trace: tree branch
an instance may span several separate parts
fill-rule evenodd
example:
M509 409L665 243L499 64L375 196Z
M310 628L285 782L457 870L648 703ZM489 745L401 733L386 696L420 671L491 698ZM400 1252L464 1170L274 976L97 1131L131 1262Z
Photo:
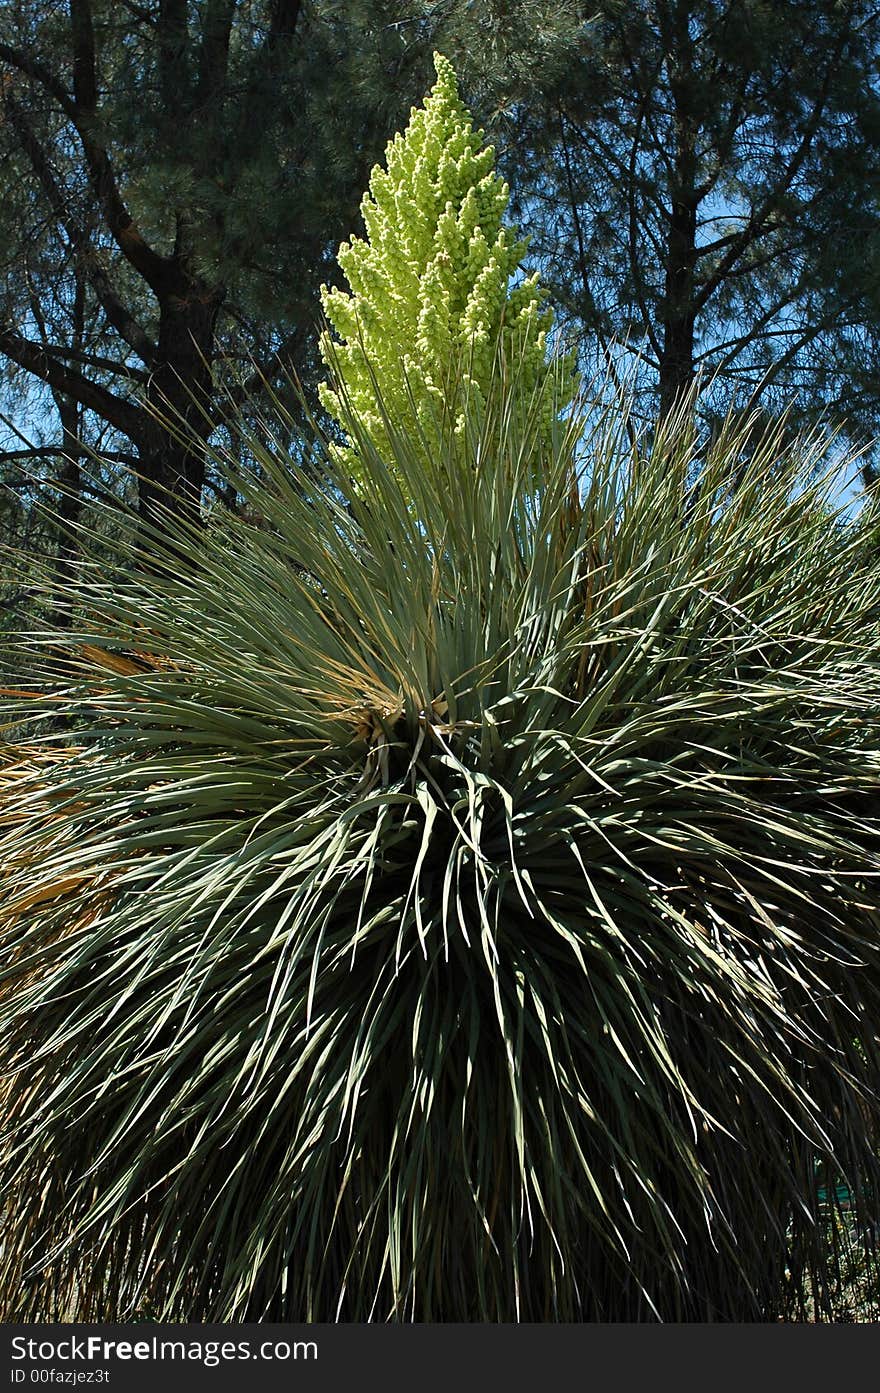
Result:
M98 97L94 35L90 0L70 0L71 34L73 61L74 107L72 119L79 135L95 194L113 238L130 263L158 294L167 287L170 263L148 245L134 222L119 191L109 154L97 134Z
M236 405L243 403L260 391L265 384L278 376L289 375L290 370L284 360L295 356L304 339L304 331L301 327L292 333L286 336L277 349L261 363L253 363L253 370L245 380L236 385L231 385L225 390L224 395L227 401Z
M296 29L302 7L301 0L273 0L270 26L265 45L266 56L272 56L282 44L292 38Z
M88 409L95 411L115 427L136 442L143 434L144 426L142 411L76 371L64 366L41 345L33 343L14 331L0 328L0 351L13 361L45 382L52 390L74 398Z
M109 155L96 136L96 78L94 68L94 44L88 0L70 0L74 53L74 96L40 61L24 51L0 42L0 58L39 85L55 99L76 131L82 147L93 188L109 230L123 254L154 290L163 288L168 278L168 263L146 244L118 191Z
M58 103L75 126L77 118L77 110L75 102L67 89L44 64L26 52L0 42L0 57L23 74L43 87Z
M51 446L36 446L10 451L0 450L0 464L20 462L30 459L61 457L67 457L69 452L60 445ZM123 452L107 452L102 450L93 452L102 459L116 463L122 463L134 468L138 468L140 463L137 456ZM12 486L9 481L4 481L3 486L8 487Z
M196 106L202 108L212 105L221 106L225 95L227 76L227 68L231 29L235 11L235 0L208 0L205 12L197 83Z
M258 139L270 119L275 98L269 99L267 91L273 80L281 76L284 69L284 60L288 53L301 16L302 0L272 0L269 26L260 49L259 59L254 65L238 115L239 133L252 133L254 139Z
M104 371L140 384L145 384L148 379L147 373L112 359L83 350L65 346L47 344L44 349L54 357L66 361L72 361Z
M187 0L159 0L158 48L160 88L165 116L171 120L179 120L190 116L190 76L187 61Z
M745 250L769 231L771 219L781 193L789 189L807 157L817 132L830 92L834 71L846 45L845 29L839 37L835 50L827 65L819 93L797 148L793 154L782 177L750 217L734 243L702 287L694 302L694 313L698 315L719 285L723 282Z
M589 282L585 245L575 191L568 138L566 134L563 112L559 109L558 116L567 186L577 244L580 277L584 296L588 305L595 305ZM623 389L610 347L597 317L594 328L616 391L622 399ZM631 446L635 449L637 444L634 428L629 418L625 416L625 423Z
M147 366L151 363L155 354L155 346L140 325L123 304L111 281L89 236L70 216L68 200L56 179L48 156L30 124L22 107L10 94L3 100L6 111L55 217L66 233L69 243L92 286L110 324Z
M750 412L757 403L760 397L804 347L810 344L837 321L844 306L835 305L831 311L815 320L767 369L753 390L745 410Z

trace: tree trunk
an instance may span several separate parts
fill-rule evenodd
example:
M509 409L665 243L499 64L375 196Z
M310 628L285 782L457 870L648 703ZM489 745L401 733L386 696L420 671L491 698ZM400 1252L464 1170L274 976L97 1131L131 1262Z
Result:
M58 509L60 528L56 564L56 573L59 601L54 607L53 620L61 628L69 627L72 619L73 596L76 582L76 564L80 549L77 530L83 507L81 463L84 456L82 439L83 411L75 397L59 392L52 393L59 414L62 455L58 479L61 496ZM86 286L82 275L77 271L72 309L73 347L81 351L85 343L86 317Z
M146 395L148 415L144 438L140 443L139 512L146 519L157 507L198 514L205 476L206 442L213 428L212 398L212 368L217 317L224 292L196 278L179 278L174 286L159 296L159 333L156 357L149 379Z
M671 205L668 217L664 295L662 310L663 337L659 367L660 411L663 416L675 408L690 389L694 374L696 232L700 196L697 190L697 120L695 116L692 40L690 31L691 7L687 0L661 7L660 17L673 106L673 172Z
M672 207L669 227L663 313L663 342L659 368L660 410L662 416L674 409L690 389L694 375L695 316L693 302L697 215L697 200L692 196L676 199Z
M61 424L61 443L64 454L58 476L58 483L61 495L58 510L60 533L57 549L55 573L61 602L54 607L51 620L56 627L67 628L71 622L71 603L76 578L75 565L79 552L76 530L82 511L82 484L80 463L83 451L80 435L81 426L79 406L74 399L55 396Z

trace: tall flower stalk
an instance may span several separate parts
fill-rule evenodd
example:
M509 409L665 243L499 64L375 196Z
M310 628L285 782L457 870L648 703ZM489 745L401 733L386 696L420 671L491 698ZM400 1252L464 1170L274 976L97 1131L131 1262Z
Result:
M548 379L547 340L553 317L537 275L520 273L526 245L505 222L510 190L494 170L494 150L484 145L461 101L452 64L435 53L436 82L421 108L414 109L407 129L389 142L384 166L374 167L361 209L367 236L342 244L337 259L350 289L323 289L322 303L333 332L323 335L322 352L332 378L321 388L322 403L348 433L354 419L386 453L390 450L389 427L410 432L429 453L445 431L463 436L466 418L482 411L493 373L516 362L520 396L538 395L546 430L551 429L551 416L567 404ZM355 478L361 469L350 439L340 452ZM574 374L567 363L566 396L574 393Z

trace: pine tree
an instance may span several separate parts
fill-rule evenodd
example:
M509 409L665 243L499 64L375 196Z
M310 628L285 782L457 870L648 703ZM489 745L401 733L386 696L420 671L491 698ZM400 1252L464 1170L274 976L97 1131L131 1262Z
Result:
M0 165L6 172L0 211L0 406L16 425L0 432L0 476L18 481L24 467L63 479L67 461L97 451L114 488L132 498L134 470L143 512L154 502L189 507L211 497L203 442L230 408L224 388L244 360L244 381L231 388L235 402L253 402L267 379L282 390L291 372L309 388L317 374L318 285L327 273L328 251L350 229L370 167L424 83L427 53L406 51L390 0L355 0L343 7L330 0L165 0L134 4L89 0L35 7L29 0L0 4ZM164 429L153 408L185 422L185 432Z
M449 0L435 26L434 41L455 62L464 93L503 154L498 165L514 185L513 214L531 235L530 260L540 267L560 318L578 339L586 370L604 371L609 360L637 385L646 419L698 385L708 418L724 417L731 402L771 412L792 404L800 422L829 412L862 441L880 432L880 284L877 273L880 100L876 78L880 36L880 10L864 0L608 0L600 6L575 0ZM426 19L442 7L423 4Z
M553 318L537 273L516 279L527 246L504 221L510 199L509 187L494 170L494 148L485 146L460 98L453 64L435 53L436 82L421 108L413 108L407 129L387 144L385 166L375 166L360 209L368 237L343 242L337 258L351 290L322 288L322 303L339 343L327 332L320 347L332 378L321 389L322 404L344 428L355 418L380 449L389 447L387 421L396 429L409 427L429 447L439 434L463 436L468 412L479 415L498 364L516 361L522 393L540 392L547 427L560 404L558 384L554 390L548 363L548 340ZM339 456L356 478L359 467L355 448L339 446ZM570 367L565 380L569 399L575 388Z

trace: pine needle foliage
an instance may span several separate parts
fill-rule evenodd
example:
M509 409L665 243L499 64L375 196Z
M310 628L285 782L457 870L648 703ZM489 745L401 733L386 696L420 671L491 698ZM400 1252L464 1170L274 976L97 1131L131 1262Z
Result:
M252 520L220 520L205 533L170 520L168 561L145 570L83 566L81 599L64 628L28 640L31 696L8 702L44 756L16 782L17 817L0 821L4 868L0 1048L5 1097L0 1165L0 1301L5 1319L320 1320L500 1321L765 1319L831 1310L840 1257L817 1195L816 1166L848 1183L859 1220L876 1219L880 992L878 757L880 572L833 514L833 481L817 473L822 442L789 443L733 422L702 452L683 414L634 449L622 403L547 429L539 393L525 394L509 364L473 419L468 455L387 426L381 448L351 420L362 475L358 507L290 469L271 420L246 440L262 479L247 484Z

